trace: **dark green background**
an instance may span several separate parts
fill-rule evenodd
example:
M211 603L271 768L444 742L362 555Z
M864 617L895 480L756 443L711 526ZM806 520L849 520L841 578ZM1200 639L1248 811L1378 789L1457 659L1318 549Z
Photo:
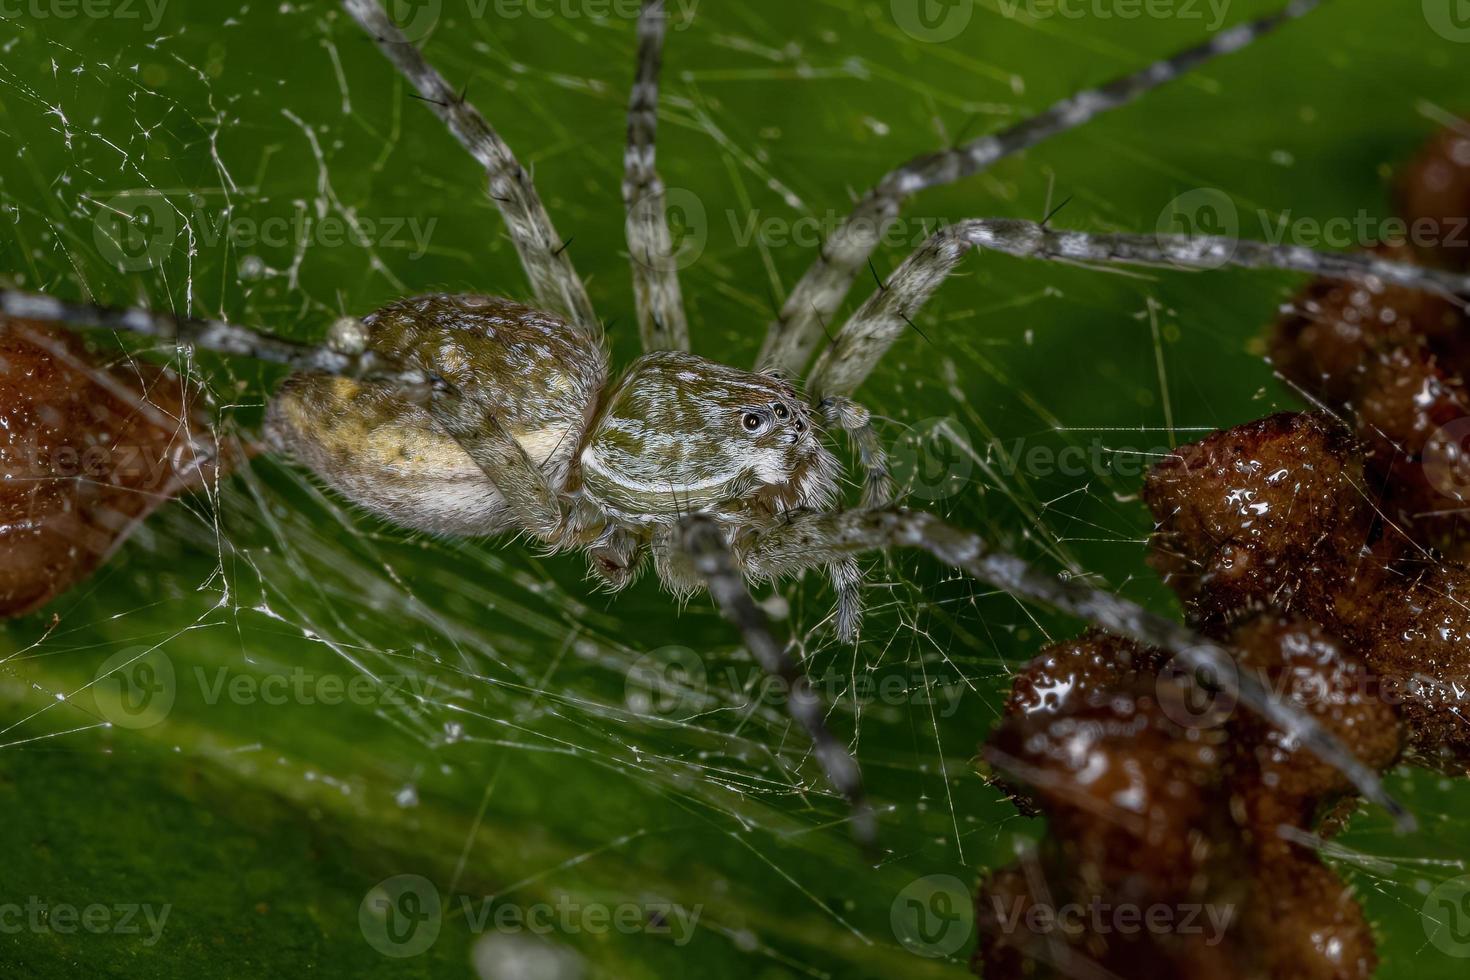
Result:
M870 623L857 654L830 641L827 592L817 580L784 589L811 668L838 695L855 673L964 691L952 716L922 703L837 703L832 725L851 734L883 816L884 858L875 870L847 841L837 805L778 708L741 689L758 676L703 597L681 610L648 579L616 599L593 591L576 555L547 560L520 546L426 540L383 527L313 488L300 473L262 461L212 492L166 508L90 583L0 633L0 901L172 905L156 946L126 936L0 935L0 974L51 976L468 975L473 934L455 913L428 954L402 961L380 956L358 930L358 905L374 883L397 874L424 874L443 892L508 903L674 901L704 910L688 948L650 936L556 935L602 977L963 976L963 966L906 953L890 925L890 905L907 884L928 874L973 875L1040 831L982 784L971 763L1012 669L1077 624L1043 616L911 555L873 562ZM68 8L25 0L0 27L0 277L61 295L208 313L310 339L342 310L361 314L405 292L472 289L525 297L522 276L474 165L334 5L168 0L161 19L36 17ZM1139 456L1294 403L1260 358L1260 329L1293 285L1289 276L1235 272L1130 276L972 256L919 322L859 394L883 417L884 438L955 474L959 490L917 499L1051 567L1083 570L1164 611L1173 604L1142 561L1149 518L1137 498ZM1207 35L1207 7L1179 4L1170 18L1097 16L1130 8L1100 0L1086 17L1017 18L984 0L952 41L923 44L898 29L888 0L706 1L669 35L660 165L667 181L702 204L704 250L684 274L697 351L742 365L752 358L773 307L812 257L809 245L741 245L747 219L827 218L899 160L990 129ZM915 200L908 235L968 215L1042 216L1050 193L1065 227L1151 231L1175 194L1215 187L1235 200L1246 236L1261 236L1259 214L1314 218L1387 214L1387 174L1435 128L1434 113L1470 105L1470 46L1436 35L1414 1L1340 0L1256 47L978 178ZM426 52L489 115L534 175L603 316L619 364L636 354L618 186L634 24L576 0L554 0L552 17L469 14L465 0L448 0ZM1419 774L1394 779L1424 828L1396 838L1378 813L1360 814L1339 855L1382 933L1383 977L1461 977L1466 965L1429 945L1418 911L1430 887L1463 872L1465 786ZM171 224L135 226L152 261L121 272L96 236L147 201L192 213L196 196L209 222L291 218L301 207L380 220L435 219L428 253L312 240L292 275L294 244L240 246ZM299 669L316 676L409 675L432 687L430 703L362 705L208 703L194 672L258 679ZM177 671L177 699L165 720L144 730L103 729L90 679L109 656L156 644ZM629 710L629 678L679 645L705 667L671 723ZM275 371L199 357L223 426L251 432ZM1017 446L1042 453L1098 445L1108 465L1074 476L1003 464ZM975 450L971 462L922 435L944 418ZM1229 23L1270 10L1272 2L1236 2ZM885 272L907 251L892 247L874 257Z

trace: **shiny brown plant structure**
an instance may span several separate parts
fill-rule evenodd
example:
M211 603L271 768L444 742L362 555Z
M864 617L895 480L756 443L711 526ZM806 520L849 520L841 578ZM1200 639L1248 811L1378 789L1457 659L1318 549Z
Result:
M1241 715L1191 715L1192 683L1167 669L1165 655L1095 631L1047 648L1017 676L1004 718L983 748L984 761L1026 808L1047 814L1050 832L1035 852L985 878L976 907L981 941L973 965L989 980L1029 977L1268 978L1272 980L1345 980L1370 976L1377 961L1371 931L1348 887L1303 842L1321 815L1352 792L1351 785L1261 724ZM1268 614L1247 621L1230 635L1243 664L1306 707L1371 766L1388 766L1399 753L1398 726L1391 709L1375 698L1363 666L1338 642L1308 621Z
M0 617L18 615L40 607L90 575L154 510L182 492L205 485L217 476L219 451L197 389L169 370L143 362L101 365L74 333L48 324L0 319Z

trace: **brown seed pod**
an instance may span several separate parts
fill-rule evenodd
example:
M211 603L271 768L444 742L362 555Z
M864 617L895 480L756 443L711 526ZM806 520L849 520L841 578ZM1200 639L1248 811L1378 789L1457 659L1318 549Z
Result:
M1470 500L1470 455L1461 444L1470 433L1470 395L1464 380L1470 365L1470 320L1458 304L1438 296L1370 282L1353 284L1317 279L1288 305L1272 326L1270 341L1273 363L1285 379L1309 396L1342 413L1366 448L1366 468L1382 492L1382 504L1397 526L1422 544L1449 549L1470 538L1470 522L1463 517ZM1411 262L1413 251L1403 245L1378 250L1388 259Z
M206 415L197 408L198 392L169 370L132 361L124 368L99 366L75 334L54 326L10 319L0 322L0 616L16 616L38 608L86 577L111 554L152 511L175 496L214 478L219 454Z
M1094 631L1077 640L1048 647L1016 679L1006 715L987 740L981 756L1005 780L1020 785L1036 809L1048 815L1056 844L1078 887L1095 891L1112 882L1133 882L1137 900L1190 893L1193 882L1213 860L1212 843L1229 822L1219 784L1223 732L1183 730L1170 718L1160 702L1160 688L1178 681L1158 678L1152 655L1127 642ZM1049 704L1037 705L1036 694L1055 683L1078 685ZM1121 653L1136 666L1121 666L1111 658Z
M1252 977L1273 980L1357 980L1370 976L1376 963L1372 933L1347 885L1286 831L1312 832L1319 812L1348 790L1341 778L1265 723L1239 712L1209 732L1180 726L1169 716L1170 688L1180 683L1152 652L1094 630L1074 640L1050 645L1017 675L1002 723L992 734L982 754L1049 823L1049 834L1032 855L984 877L976 902L979 945L972 964L986 979L1102 975L1136 978ZM1388 766L1398 754L1398 723L1358 661L1337 641L1308 621L1267 615L1248 621L1228 638L1246 668L1304 707L1375 767ZM1120 929L1125 915L1154 923L1150 928Z
M1364 376L1376 358L1398 347L1431 344L1442 355L1449 355L1455 368L1464 363L1466 319L1461 308L1452 301L1430 293L1398 287L1376 280L1363 282L1318 279L1311 282L1282 308L1267 337L1272 364L1283 377L1302 391L1336 409L1349 409L1370 382ZM1413 251L1403 244L1376 249L1384 259L1399 262L1415 262Z
M1311 851L1298 846L1281 860L1259 860L1252 865L1250 901L1242 906L1239 933L1260 964L1257 975L1275 980L1370 980L1379 965L1373 931L1350 886Z
M1395 186L1395 196L1399 212L1408 222L1417 250L1426 262L1454 269L1470 268L1470 133L1462 129L1445 128L1434 135L1411 161L1401 168Z
M1309 621L1268 613L1243 624L1229 639L1239 656L1242 669L1256 672L1271 689L1301 704L1364 763L1381 770L1391 766L1401 749L1399 723L1393 707L1382 698L1382 686L1345 643ZM1271 724L1250 713L1235 712L1227 725L1232 753L1228 776L1238 817L1256 854L1268 863L1293 847L1279 835L1279 827L1309 828L1353 787L1335 771Z
M1470 727L1464 722L1470 711L1470 569L1453 562L1435 562L1417 570L1405 567L1393 588L1383 591L1373 602L1360 605L1355 640L1372 670L1384 679L1383 700L1394 705L1405 723L1410 761L1451 774L1464 775L1470 767Z
M1151 560L1180 594L1192 619L1217 636L1256 609L1273 608L1308 617L1345 641L1384 687L1378 698L1394 706L1405 723L1409 759L1447 772L1464 772L1470 764L1470 738L1463 722L1470 694L1470 568L1452 561L1423 563L1428 554L1413 547L1391 520L1379 521L1383 509L1364 480L1358 448L1321 416L1277 415L1213 434L1157 466L1146 478L1145 497L1159 524Z
M1312 414L1282 413L1214 433L1200 442L1181 447L1146 474L1143 497L1159 524L1149 561L1184 600L1191 620L1218 636L1234 623L1264 608L1302 609L1334 632L1342 632L1332 610L1344 582L1371 589L1379 565L1366 549L1373 536L1375 512L1365 495L1362 463L1350 435L1328 417Z

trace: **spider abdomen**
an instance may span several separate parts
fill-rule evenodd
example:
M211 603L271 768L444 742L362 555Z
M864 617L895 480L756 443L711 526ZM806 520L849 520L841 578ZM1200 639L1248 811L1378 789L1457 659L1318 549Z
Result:
M516 440L556 490L563 487L607 373L606 355L599 343L553 315L495 297L437 294L401 300L365 318L369 350L442 378L495 420ZM273 399L267 414L267 433L274 447L311 469L321 480L367 509L396 524L425 532L470 536L492 533L509 525L504 498L461 446L432 420L427 406L406 396L392 384L313 374L297 374L288 379Z

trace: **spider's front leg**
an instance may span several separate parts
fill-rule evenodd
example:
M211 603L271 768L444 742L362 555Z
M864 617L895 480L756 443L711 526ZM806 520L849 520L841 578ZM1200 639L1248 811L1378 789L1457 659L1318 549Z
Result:
M886 506L894 500L895 490L886 452L871 422L871 414L867 408L846 397L832 396L821 400L818 406L828 423L842 429L856 448L865 476L864 486L860 502L862 507L867 508Z
M1096 88L1083 90L1003 130L944 151L918 156L892 171L860 199L852 214L828 237L818 258L788 295L777 319L770 325L757 363L795 374L809 361L823 335L823 324L838 308L907 198L923 190L948 184L984 171L997 162L1085 124L1099 115L1126 105L1214 59L1240 50L1291 20L1302 17L1318 6L1320 0L1293 0L1276 12L1220 32L1202 43Z
M633 278L640 337L645 351L665 349L690 350L689 331L678 275L678 265L667 220L665 187L656 168L657 106L666 16L664 0L645 0L638 22L639 43L637 69L629 107L623 195L627 214L626 235Z
M812 368L806 387L817 396L843 395L857 388L898 338L911 326L914 317L970 250L997 251L1016 257L1088 265L1121 265L1207 271L1224 266L1291 271L1338 279L1385 283L1442 294L1470 297L1470 275L1386 260L1372 253L1323 252L1296 246L1212 236L1154 235L1068 231L1028 221L996 217L963 220L934 234L901 264L886 283L846 322Z
M564 314L575 328L596 337L601 329L584 285L572 265L566 242L559 237L529 174L504 140L468 99L464 90L456 91L429 62L377 0L340 0L345 10L377 44L382 53L417 91L419 99L429 105L456 138L486 170L489 196L501 213L540 307Z
M787 706L789 714L806 732L829 782L850 803L853 837L868 848L876 841L876 817L864 791L860 767L845 746L832 735L825 722L823 702L808 678L773 635L766 617L747 590L741 568L723 538L718 524L707 516L695 515L685 518L674 533L679 554L701 578L724 615L739 628L752 655L766 672L784 681L788 690Z
M1295 703L1274 695L1255 674L1239 671L1230 649L1118 596L1075 579L1065 580L1034 568L1018 557L998 550L979 535L950 526L930 514L897 508L829 513L803 513L751 541L744 556L750 564L763 570L789 573L869 551L910 548L928 551L941 561L1013 595L1074 615L1106 630L1173 653L1183 666L1215 678L1220 687L1347 777L1363 796L1387 808L1405 829L1413 828L1413 820L1385 790L1378 775Z

